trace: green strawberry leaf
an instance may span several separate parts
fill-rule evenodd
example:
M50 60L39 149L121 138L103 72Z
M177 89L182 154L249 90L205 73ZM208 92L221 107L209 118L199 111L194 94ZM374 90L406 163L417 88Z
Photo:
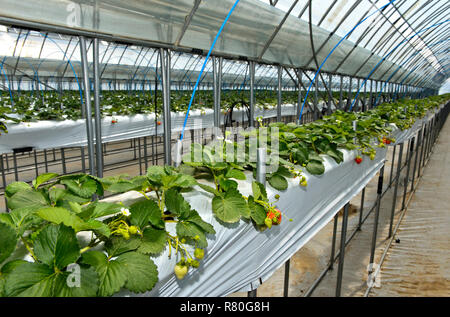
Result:
M17 243L18 239L16 232L12 227L4 223L0 223L0 264L5 260L13 253L16 248Z
M273 173L268 179L269 184L275 189L281 191L286 190L288 187L288 183L284 176L281 175L277 173Z
M148 254L156 255L162 252L166 248L167 240L167 231L149 227L148 227L143 231L143 236L141 240L141 243L137 251L141 253Z
M51 267L55 267L61 270L70 264L76 262L80 255L80 249L79 244L73 229L62 224L58 225L49 225L43 228L37 236L34 242L34 252L37 259Z
M119 255L116 261L122 265L125 269L127 277L127 280L125 284L126 288L135 293L142 293L146 291L150 291L158 281L158 271L156 266L152 260L146 255L135 252L130 252Z
M15 193L12 197L8 199L8 207L12 210L19 208L30 207L37 208L41 208L49 205L44 195L40 192L32 190L23 190Z
M94 268L98 275L99 286L98 289L98 296L110 296L117 292L124 286L129 274L127 268L118 261L116 260L112 260L103 253L99 251L88 251L82 255L82 259L83 263L90 265Z
M307 171L313 175L320 175L324 173L325 169L325 168L322 162L321 161L313 160L309 162L306 167Z
M53 173L46 173L40 175L34 180L32 182L33 185L36 190L41 184L42 184L58 176L59 176L59 174Z
M154 200L145 200L139 201L131 205L129 209L131 214L130 217L130 223L140 228L144 228L150 220L150 223L156 226L160 226L162 221L161 216L161 212L158 206Z
M27 183L19 181L21 182L14 182L6 186L5 193L7 198L13 197L12 196L16 193L20 191L29 190L33 189Z
M215 196L212 201L212 208L213 212L217 218L224 222L229 223L234 223L239 221L242 213L241 210L247 209L247 204L245 200L239 192L235 189L227 191L224 196Z

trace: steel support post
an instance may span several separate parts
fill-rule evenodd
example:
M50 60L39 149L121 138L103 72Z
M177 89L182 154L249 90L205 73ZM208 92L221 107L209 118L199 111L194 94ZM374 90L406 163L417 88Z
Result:
M257 160L256 181L260 183L264 186L266 185L266 169L267 153L267 149L265 148L257 148L257 152L256 154ZM257 293L257 289L248 292L248 297L256 297Z
M339 260L337 276L336 291L336 297L340 297L341 293L342 280L343 274L344 260L345 256L346 236L348 219L348 215L349 207L350 203L349 202L345 205L342 220L341 234L340 245L340 249Z
M397 167L395 179L395 184L393 196L393 200L391 210L390 222L388 238L391 237L393 228L393 224L397 199L397 195L400 177L401 169L401 163L403 152L404 143L402 143L398 146L400 147L398 159L397 163ZM392 165L394 165L394 162L395 156L392 162Z
M164 137L164 163L168 165L172 165L171 148L171 120L170 97L170 71L171 63L170 52L168 49L160 48L161 71L162 77L163 108Z
M343 105L343 77L344 76L340 75L340 79L339 94L339 109L342 109Z
M285 263L285 269L284 284L284 288L283 295L284 297L288 297L289 286L289 282L290 264L290 259L288 259Z
M413 168L411 186L411 193L414 189L414 184L416 172L417 164L418 160L419 146L421 145L422 141L422 136L421 129L418 134L418 138L415 153L414 166Z
M362 191L361 197L360 208L359 218L357 230L360 231L361 231L363 215L364 208L365 196L366 187L364 187Z
M329 87L328 85L329 96L327 104L327 114L330 115L331 115L332 112L331 109L333 95L332 94L332 75L330 74L328 74L328 79Z
M278 66L278 76L277 95L277 121L280 122L281 122L281 114L282 96L282 74L283 70L281 66Z
M339 214L338 212L334 217L333 225L333 229L332 242L331 248L330 263L329 268L331 271L334 267L335 256L336 242L337 231Z
M222 75L222 65L223 61L222 57L214 57L212 58L213 66L213 79L214 91L213 89L214 95L214 127L219 128L220 126L221 103L221 97Z
M92 115L91 100L89 78L88 63L86 45L86 40L84 36L79 37L80 46L81 60L83 76L84 92L84 111L86 122L87 139L88 147L88 152L89 172L91 175L95 175L94 140L94 132L92 122Z
M255 62L253 61L249 61L249 67L250 87L250 110L249 127L253 127L255 126L254 122L255 106L254 83L255 85Z
M297 124L299 125L302 123L298 120L300 117L301 110L302 104L302 84L301 86L302 80L302 72L299 68L297 73L298 75L298 88L297 86L298 92L298 103L296 116Z
M318 106L318 99L319 85L319 81L317 77L315 81L314 99L314 121L319 119Z
M394 145L392 157L391 164L391 168L389 182L389 187L390 187L392 183L392 179L394 167L395 157L397 145Z
M372 238L372 243L371 247L370 260L369 264L373 264L374 262L374 258L376 246L377 233L378 227L380 208L381 202L381 198L383 190L384 169L385 165L383 165L381 169L380 169L378 181L377 192L376 209L374 223Z
M2 181L4 190L5 192L7 184L6 182L5 167L3 161L3 154L0 154L0 165L2 176ZM9 212L7 201L6 194L4 194L5 204L6 212Z
M405 158L408 160L406 166L406 176L403 185L404 185L403 190L402 209L402 210L405 209L406 199L406 192L408 191L409 171L411 166L411 162L414 150L414 143L416 138L414 137L413 137L409 145L408 156Z
M101 120L100 97L100 91L99 52L99 42L98 38L94 38L93 47L93 59L94 81L94 98L95 120L95 134L96 144L95 142L96 150L96 164L97 176L101 178L103 177L103 171L104 167L103 158L102 135L101 126L102 121Z

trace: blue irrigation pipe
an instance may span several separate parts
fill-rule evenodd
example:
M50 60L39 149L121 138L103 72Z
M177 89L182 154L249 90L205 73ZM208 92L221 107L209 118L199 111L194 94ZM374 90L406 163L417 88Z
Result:
M66 58L74 74L79 90L80 96L80 100L82 106L83 104L83 96L82 89L80 84L76 73L72 64L70 60L66 55L66 54L62 48L61 48L57 42L50 37L47 37L47 40L48 39L54 43L64 54L63 59ZM43 34L41 33L40 33L41 35Z
M202 68L198 77L192 94L185 118L182 131L180 137L180 141L182 141L184 136L185 129L187 122L189 116L190 108L194 99L197 88L201 77L206 65L208 60L215 45L217 40L235 8L239 2L241 0L236 0L226 17L221 26L215 38L214 39L203 64Z
M390 2L385 5L381 7L372 13L362 20L357 24L347 33L341 39L333 48L326 57L319 67L314 76L309 86L304 99L300 113L299 118L300 123L301 121L302 113L311 88L317 76L321 70L323 66L327 60L335 50L352 32L360 25L370 17L378 12L381 12L385 8L397 0L391 0Z
M409 57L400 65L397 68L389 77L384 83L379 93L378 93L374 103L374 107L377 105L378 101L378 100L387 84L392 78L401 68L404 65L412 58L419 54L423 49L428 48L431 46L439 45L440 44L449 40L450 40L450 39L446 39L437 42L428 46L425 46L413 54ZM396 90L396 94L394 95L397 95L398 88Z
M355 102L356 101L361 89L363 88L367 81L373 73L383 61L399 47L403 44L410 39L419 35L419 34L424 32L432 28L437 27L450 21L450 19L448 19L442 22L436 23L428 27L422 29L415 34L411 36L406 38L402 41L386 54L382 57L382 58L374 67L365 79L359 88L351 105L349 111L351 111Z
M10 95L11 105L12 107L14 103L13 100L12 92L11 90L10 83L5 71L4 72L3 64L3 60L0 64L1 71L5 78L8 84L9 93Z

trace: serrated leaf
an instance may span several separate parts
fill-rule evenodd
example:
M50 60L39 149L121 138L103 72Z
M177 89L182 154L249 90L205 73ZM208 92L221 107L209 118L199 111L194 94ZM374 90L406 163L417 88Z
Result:
M18 239L16 233L16 232L12 227L6 224L0 222L0 264L5 260L13 253L16 248L17 243Z
M96 193L97 189L97 183L95 180L91 179L88 178L87 180L79 182L78 181L69 179L65 180L61 180L60 183L66 186L68 190L72 192L74 194L83 198L90 198Z
M146 254L151 254L155 255L160 253L166 248L167 240L167 232L164 230L157 229L149 227L144 230L140 245L137 251Z
M324 173L325 169L325 168L322 162L320 161L313 160L309 162L306 167L307 171L313 175L320 175Z
M206 236L203 230L198 226L194 223L189 221L179 221L176 226L176 231L179 238L193 239L194 237L198 236L199 238L197 242L198 247L203 248L207 246Z
M13 210L17 208L31 207L40 208L46 206L48 206L48 202L42 193L37 191L29 190L19 191L15 193L12 197L8 199L8 207Z
M60 174L54 173L47 173L39 175L35 180L32 181L33 187L36 189L42 184L58 176Z
M264 207L259 204L254 202L254 198L251 196L249 196L248 203L249 206L251 219L258 225L263 225L265 224L266 212L264 208Z
M48 297L52 296L53 290L53 282L55 277L54 270L47 265L35 263L26 263L17 267L7 276L4 287L6 296L13 297Z
M107 256L103 253L99 251L88 251L82 255L83 263L89 264L94 268L98 275L99 285L98 292L98 296L110 296L117 292L124 286L126 281L128 277L128 269L119 262L115 260L108 260Z
M188 216L191 209L191 207L187 201L184 198L178 191L174 189L171 189L165 192L165 203L167 210L174 214L174 215L178 216L182 218Z
M269 177L268 180L269 184L275 189L281 191L286 190L288 187L288 183L284 176L281 175L277 173L275 173Z
M233 178L239 180L246 180L246 176L242 171L235 169L231 169L226 173L225 177L228 178Z
M259 183L260 182L253 181L252 184L252 190L254 199L267 201L267 193L265 188L263 184Z
M133 251L137 249L140 245L141 243L140 238L136 236L133 236L129 239L125 239L121 237L114 237L108 240L105 244L105 248L107 252L110 257L114 257L126 252Z
M161 220L161 212L158 206L154 200L145 200L139 201L131 205L129 208L131 214L130 217L130 223L140 228L144 228L149 222L155 225L159 225Z
M234 223L240 221L241 211L239 210L247 208L247 205L245 200L240 193L236 190L230 190L223 196L215 196L212 201L212 206L213 212L217 218L224 222L229 223Z
M130 181L126 180L121 180L117 182L112 184L112 185L107 186L106 190L112 193L122 193L133 190L134 190L140 187L136 185L136 184Z
M142 293L146 291L150 291L158 281L158 271L156 266L152 260L146 255L135 252L129 252L123 254L118 257L116 261L120 263L125 268L127 276L127 280L125 284L126 288L135 293Z
M60 225L49 225L43 228L37 236L34 242L34 253L38 260L52 267L56 267L59 269L63 269L69 264L76 262L80 255L80 248L74 230L62 224Z
M17 182L14 182L6 186L5 193L8 198L12 196L19 191L28 190L32 190L32 187L26 183L21 181Z
M202 184L203 183L198 183L197 185L204 190L210 193L215 195L219 195L219 192L214 188L208 185Z
M99 281L97 273L93 267L86 268L82 267L78 267L80 271L68 272L69 271L62 272L56 275L53 285L53 296L58 297L95 297L97 293ZM76 284L79 282L79 285Z

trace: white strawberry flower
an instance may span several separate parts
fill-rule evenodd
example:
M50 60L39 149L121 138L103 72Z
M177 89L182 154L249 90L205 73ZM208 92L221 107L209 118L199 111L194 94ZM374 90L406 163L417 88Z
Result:
M130 210L124 207L123 206L120 210L123 215L127 216L127 217L131 215L130 211L128 211Z

